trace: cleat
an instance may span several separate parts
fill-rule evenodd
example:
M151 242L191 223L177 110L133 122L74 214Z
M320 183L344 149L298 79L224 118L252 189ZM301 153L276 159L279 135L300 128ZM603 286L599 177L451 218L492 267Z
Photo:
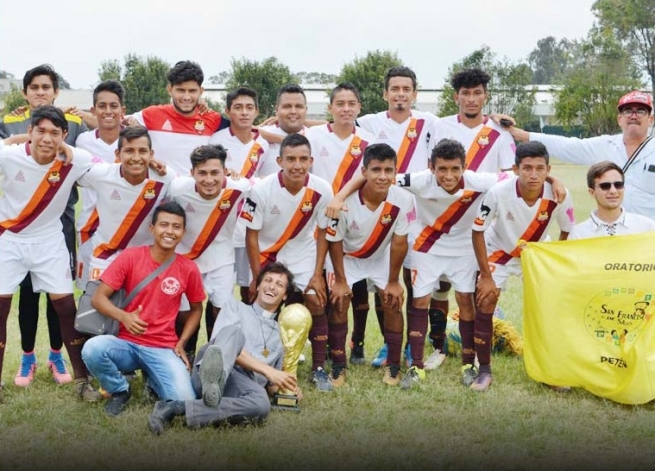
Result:
M32 382L34 378L35 371L37 366L34 355L27 356L23 355L20 366L19 370L14 378L14 385L21 387L25 387L29 386Z
M202 359L199 371L202 388L202 399L204 404L209 407L217 407L221 399L226 379L224 374L222 353L219 347L215 345L210 345L207 349Z
M400 367L396 365L389 365L384 367L385 373L382 382L390 386L396 386L401 382L400 373Z
M350 363L356 365L366 364L364 353L364 342L362 341L355 345L351 342L351 346Z
M131 392L128 385L128 390L114 393L106 404L104 408L106 413L110 416L115 417L119 415L124 411L131 396Z
M346 370L345 366L335 365L337 366L333 366L329 379L333 387L341 387L345 385L346 381Z
M387 361L388 347L386 342L376 353L374 358L371 363L371 366L376 367L382 367L386 365Z
M434 351L426 360L424 366L426 370L434 370L438 368L443 364L446 359L446 355L442 351L438 350L434 350Z
M480 392L484 392L489 388L493 381L493 377L492 377L491 373L480 373L472 384L469 388L474 391Z
M333 390L333 386L328 375L322 367L320 367L311 373L310 380L316 387L317 391L324 392L329 392Z
M466 387L470 387L478 376L478 370L475 366L470 364L462 365L461 372L461 383Z
M65 365L65 361L63 357L59 352L55 353L51 351L49 355L47 366L51 372L53 376L55 383L60 384L66 384L72 382L72 377L67 370Z
M408 390L418 386L422 380L424 380L426 376L425 370L414 366L408 370L403 378L400 383L400 387L405 390Z

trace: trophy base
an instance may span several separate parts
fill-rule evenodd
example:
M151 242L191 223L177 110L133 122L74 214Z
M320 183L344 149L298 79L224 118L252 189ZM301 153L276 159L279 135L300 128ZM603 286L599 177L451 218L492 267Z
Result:
M273 410L286 411L296 412L297 413L301 411L298 405L298 396L291 394L275 394L271 402L271 407Z

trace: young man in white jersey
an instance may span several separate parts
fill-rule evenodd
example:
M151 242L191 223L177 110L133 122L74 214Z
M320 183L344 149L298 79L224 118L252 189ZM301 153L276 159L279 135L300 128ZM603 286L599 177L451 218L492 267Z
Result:
M276 124L262 127L262 131L279 136L282 140L286 135L297 133L304 134L307 129L305 125L307 110L306 96L303 89L298 84L287 84L278 91L275 113L277 120ZM280 170L277 160L280 154L281 144L271 142L268 150L263 154L259 169L259 176L264 177L276 173Z
M513 139L508 132L484 114L484 107L488 99L487 86L491 78L485 71L477 68L460 70L452 76L450 82L455 91L454 99L460 109L458 114L445 117L436 122L431 133L429 149L433 149L444 138L458 140L466 150L466 170L497 173L499 171L511 170L513 164L515 147ZM426 361L426 369L435 369L446 359L443 351L445 342L446 320L449 308L448 299L450 284L443 281L440 286L433 294L434 299L429 307L430 327L430 338L434 351Z
M626 211L622 205L625 193L624 176L622 169L616 163L609 161L601 161L591 166L587 173L587 183L589 195L596 201L596 207L591 213L588 219L574 226L567 240L571 240L598 237L632 234L655 231L655 221L644 216Z
M355 175L359 173L363 156L367 146L374 142L374 136L355 124L361 108L359 92L355 86L349 83L338 84L331 92L328 111L333 118L333 122L311 127L307 130L306 136L309 140L315 155L311 172L331 183L335 195ZM354 364L365 364L364 349L364 338L369 307L366 280L361 280L352 287L353 295L351 302L353 310L353 330L351 340L351 352L350 361ZM382 323L379 331L384 332Z
M408 249L407 236L410 226L409 214L414 210L414 202L411 195L395 187L396 165L396 153L388 144L372 144L365 149L361 173L365 179L365 183L358 192L350 195L345 202L349 210L341 212L338 219L332 219L327 235L333 272L327 276L331 282L331 299L333 306L329 313L329 340L333 365L330 380L335 387L345 384L346 355L345 346L348 327L347 318L352 285L361 280L372 280L381 298L384 311L384 337L389 349L383 382L389 385L398 385L400 381L400 362L403 333L403 321L402 310L404 290L399 281L400 270Z
M300 292L287 302L304 302L312 314L313 321L310 337L313 352L312 371L312 380L320 391L330 391L332 386L324 369L328 331L328 323L325 308L327 298L323 272L328 245L324 235L329 221L325 215L325 209L332 196L331 186L328 182L308 172L312 164L311 147L307 138L299 134L290 134L281 142L280 155L277 160L281 170L277 173L264 178L253 186L240 216L246 220L246 248L253 277L255 281L263 267L275 261L284 262L296 278L296 284ZM251 300L255 295L255 282L251 286Z
M92 164L90 154L82 150L74 150L74 162L66 166L57 153L66 136L68 123L62 111L51 105L44 105L32 111L29 129L30 143L3 147L0 151L0 171L3 175L2 186L3 196L0 200L0 258L3 268L0 272L0 374L7 340L6 327L13 294L28 273L35 291L47 293L60 320L61 331L74 371L76 393L85 400L98 400L99 396L89 384L86 368L81 358L81 351L85 338L74 329L75 305L68 251L66 246L60 218L66 208L71 191L76 181L88 171Z
M493 380L491 369L491 343L493 331L493 315L500 293L510 275L522 275L520 257L522 248L526 243L546 240L548 228L555 219L560 229L560 240L566 239L574 224L573 206L569 194L562 204L558 204L553 195L552 186L545 181L550 171L548 151L543 144L535 141L519 145L516 150L514 170L517 177L506 180L494 186L486 193L473 224L472 242L480 273L477 283L474 334L475 351L480 365L478 374L473 370L471 376L476 376L469 388L475 391L487 391Z
M94 90L93 95L94 104L90 112L98 120L98 128L81 134L76 141L76 147L86 150L106 163L113 163L117 161L116 152L122 120L125 114L124 97L125 92L120 82L113 80L108 80L100 83ZM78 251L76 284L79 289L84 290L88 279L88 271L92 249L92 244L90 240L97 226L97 213L94 213L97 199L95 188L88 187L80 189L82 208L77 218L76 223L78 242Z
M207 336L211 335L214 322L222 306L233 297L232 285L234 272L235 254L233 235L243 201L252 186L250 180L243 178L236 180L225 176L226 149L220 145L208 145L195 148L190 157L192 169L191 176L179 176L172 181L169 191L170 199L180 204L189 216L185 234L177 248L177 252L195 261L203 277L203 283L207 292L211 310L206 312ZM196 337L193 348L188 347L190 351L195 351ZM193 336L187 345L193 342Z
M246 87L239 87L226 95L226 113L230 119L230 127L213 134L208 143L215 145L220 144L226 149L227 153L225 168L236 172L242 177L248 179L258 176L258 170L264 154L269 149L269 144L253 126L255 120L259 113L257 91ZM240 289L241 300L247 303L249 298L250 274L249 265L245 249L245 221L239 219L235 225L233 238L235 261L236 282ZM209 313L212 307L209 303L205 312Z

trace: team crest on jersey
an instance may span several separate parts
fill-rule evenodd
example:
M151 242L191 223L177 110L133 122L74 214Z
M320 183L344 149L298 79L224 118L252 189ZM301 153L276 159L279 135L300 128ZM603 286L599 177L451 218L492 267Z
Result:
M409 127L408 131L407 132L407 137L411 140L417 139L418 135L415 127Z
M257 151L253 151L250 155L249 158L252 163L255 164L259 161L259 156Z
M304 201L300 209L302 213L303 212L311 212L313 209L313 205L311 201Z
M225 199L221 201L220 202L218 206L219 210L224 211L229 210L232 206L232 204L230 200L229 199Z
M393 218L391 214L384 214L380 219L380 223L385 226L393 222Z
M146 189L143 195L143 198L147 200L150 200L156 197L157 196L155 191L153 188L150 188Z
M489 139L488 135L481 135L477 142L480 147L483 148L489 145Z
M539 223L540 221L540 223L548 220L549 219L549 215L547 211L541 211L536 218Z
M356 145L352 147L350 151L350 155L354 158L358 158L362 153L359 145Z
M202 133L205 129L205 124L203 120L199 119L195 121L194 128L198 133Z
M181 284L176 278L172 277L166 277L161 283L161 288L164 293L168 295L174 295L180 290Z
M464 197L460 198L459 202L465 204L469 203L472 201L472 197L468 195L466 196L462 196Z
M51 171L47 179L48 182L53 186L57 184L61 181L61 177L60 172L56 171Z

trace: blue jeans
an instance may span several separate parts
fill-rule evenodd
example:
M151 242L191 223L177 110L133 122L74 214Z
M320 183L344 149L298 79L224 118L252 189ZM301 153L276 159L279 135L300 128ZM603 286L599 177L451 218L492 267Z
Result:
M92 338L86 342L82 350L82 357L92 375L98 379L103 389L111 394L128 390L129 384L121 373L142 369L148 376L148 382L162 400L191 400L197 398L191 383L190 375L183 361L178 357L173 349L142 346L116 337L112 335L101 335Z

